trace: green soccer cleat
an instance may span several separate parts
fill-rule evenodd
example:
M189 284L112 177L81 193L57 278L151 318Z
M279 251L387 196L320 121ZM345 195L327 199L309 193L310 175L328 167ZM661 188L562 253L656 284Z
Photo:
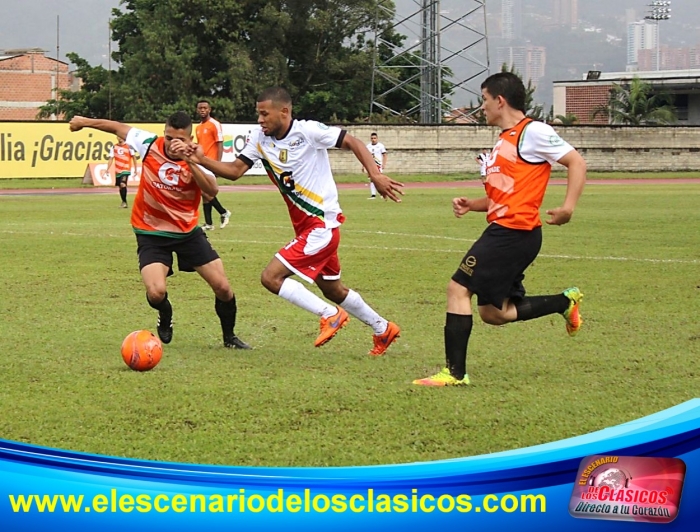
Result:
M574 336L577 334L583 323L580 313L580 303L584 296L576 286L565 290L563 293L570 301L569 307L563 314L566 321L566 330L569 336Z
M434 375L421 379L414 380L413 384L424 386L435 386L439 387L444 386L467 386L470 382L467 374L465 374L464 378L460 380L454 377L450 372L448 368L443 368L441 371Z

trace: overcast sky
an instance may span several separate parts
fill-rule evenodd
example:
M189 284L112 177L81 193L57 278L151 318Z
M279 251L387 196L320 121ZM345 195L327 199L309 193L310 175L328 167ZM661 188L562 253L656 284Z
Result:
M112 8L119 7L119 0L0 0L0 50L18 48L41 48L48 51L48 56L55 57L57 46L57 16L60 52L59 59L66 60L65 53L75 52L93 65L108 66L109 35L108 24ZM700 0L672 0L673 20L663 23L662 42L688 46L700 43ZM592 21L603 25L606 19L616 20L620 38L626 39L624 22L625 10L630 7L636 10L638 18L644 17L649 0L578 0L579 16L587 25ZM440 9L446 16L457 17L464 15L478 5L474 0L441 0ZM550 10L551 0L522 0L524 13L539 13L534 17L524 17L524 23L535 24ZM400 18L417 14L424 0L395 0ZM502 0L488 0L489 30L494 37L498 36L492 25L498 24ZM472 36L467 30L458 30L464 32L445 34L442 45L454 51L463 48L461 35ZM447 64L455 73L455 81L471 77L472 64L459 63L459 58ZM412 28L398 29L408 37L407 43L417 42L419 34L419 17L411 19ZM466 105L469 94L455 97L454 105ZM590 58L590 64L596 63L595 58ZM456 36L457 42L448 42ZM469 50L479 53L476 47ZM443 58L451 54L443 52Z
M57 16L60 20L59 29L60 56L63 61L67 52L76 52L91 63L107 66L108 46L108 22L112 7L119 7L119 0L1 0L0 17L0 49L25 48L39 47L49 51L49 55L55 58L57 42ZM580 18L600 14L623 17L626 8L635 8L642 17L649 0L578 0ZM682 23L692 19L696 24L700 16L699 0L672 0L674 19L668 23L669 31L672 27L674 35L687 30L687 40L693 44L700 40L697 28L684 28ZM458 14L472 8L476 3L470 0L441 0L441 10ZM422 4L422 0L395 0L400 14L405 16L417 11ZM523 0L524 12L531 6L535 6L540 10L546 10L552 0ZM501 0L489 0L486 5L489 12L500 12Z

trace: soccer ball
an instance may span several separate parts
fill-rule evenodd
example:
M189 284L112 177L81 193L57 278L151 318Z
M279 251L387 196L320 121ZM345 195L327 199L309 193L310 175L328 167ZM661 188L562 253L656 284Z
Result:
M160 362L162 355L162 345L160 340L152 333L146 330L139 330L131 333L124 339L121 348L121 352L123 360L132 370L139 371L147 371L152 369Z

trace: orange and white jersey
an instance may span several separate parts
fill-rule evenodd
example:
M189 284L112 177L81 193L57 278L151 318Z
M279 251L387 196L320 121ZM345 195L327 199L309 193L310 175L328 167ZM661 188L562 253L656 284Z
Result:
M207 157L219 161L217 143L222 142L224 139L222 126L218 121L210 117L205 122L201 122L196 128L196 140L199 145L201 145Z
M557 134L551 126L525 118L512 128L503 131L486 162L486 177L484 184L489 201L487 216L487 222L514 229L530 230L542 225L540 218L539 211L551 173L552 165L574 149Z
M282 139L265 136L260 127L254 128L251 132L247 143L239 157L251 167L257 160L261 161L270 179L279 189L287 205L292 223L297 235L313 227L334 228L340 226L344 219L338 200L338 192L332 173L327 150L341 145L346 131L336 127L330 127L317 121L293 120L291 128Z
M116 176L120 176L131 172L133 158L135 154L135 150L126 143L117 143L110 149L109 158L114 158L115 172Z
M135 148L141 156L142 164L142 173L132 210L131 223L136 233L182 238L197 228L201 195L201 190L186 162L169 158L165 153L164 138L142 130L131 128L127 136L127 143ZM200 167L205 174L212 176L211 172Z

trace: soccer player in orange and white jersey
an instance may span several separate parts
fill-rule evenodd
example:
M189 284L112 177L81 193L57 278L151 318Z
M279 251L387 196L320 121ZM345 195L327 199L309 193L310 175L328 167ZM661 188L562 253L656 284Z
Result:
M108 172L113 163L115 167L115 184L119 189L121 200L121 208L128 208L127 200L127 182L132 173L136 173L136 166L134 158L135 153L133 149L125 143L125 139L117 136L117 144L113 145L109 153L109 159L106 172Z
M339 228L344 219L338 200L338 191L332 175L327 150L334 147L351 150L366 169L381 196L398 202L402 184L380 173L371 155L360 140L348 134L344 130L317 122L292 119L292 101L287 91L277 86L263 91L257 99L258 129L253 130L243 151L234 162L218 162L205 156L201 147L191 146L195 160L216 174L226 179L237 180L258 160L262 162L270 179L278 188L287 206L296 237L278 251L262 273L261 282L272 293L320 317L320 333L315 342L316 347L324 345L349 321L348 312L373 329L373 345L369 355L381 356L400 334L400 328L380 315L366 303L358 293L344 286L340 279L341 270L337 252L340 236ZM338 306L328 303L291 278L294 274L320 288L324 296Z
M172 307L168 298L166 278L172 274L173 252L178 258L179 271L196 271L210 286L215 294L215 310L220 320L225 348L251 349L249 345L238 338L234 332L237 310L236 299L225 273L223 263L198 224L201 194L206 193L213 197L219 190L213 175L188 158L184 151L186 144L192 141L192 121L185 112L177 112L169 117L165 125L164 135L160 136L114 121L74 116L69 125L72 132L90 128L114 134L122 138L140 154L142 163L142 174L131 215L131 223L137 238L139 265L149 305L159 312L157 331L162 343L170 343L173 335Z
M495 325L528 320L557 313L564 317L567 332L573 336L583 324L578 307L583 296L578 288L570 288L559 294L540 296L526 296L523 284L524 272L539 253L542 240L541 222L539 213L553 164L558 163L568 167L567 189L563 205L545 212L549 215L548 224L560 226L569 222L584 187L586 176L586 163L578 152L558 135L550 125L528 119L525 114L525 87L517 75L505 71L488 77L482 84L483 109L488 124L499 127L502 131L496 144L486 162L485 197L475 199L464 197L452 199L453 214L458 218L471 211L486 212L489 226L466 254L448 285L446 323L444 329L446 367L436 374L413 382L425 386L456 386L469 384L466 368L467 348L472 328L472 296L476 293L479 314L484 322Z
M223 154L223 131L220 122L211 117L211 107L208 101L204 100L200 100L197 104L197 112L200 117L200 123L196 128L196 135L197 143L201 145L207 157L221 161ZM203 208L205 220L204 230L213 230L212 207L216 209L220 216L221 228L224 228L229 223L231 212L223 207L217 197L211 197L205 194L203 196Z

